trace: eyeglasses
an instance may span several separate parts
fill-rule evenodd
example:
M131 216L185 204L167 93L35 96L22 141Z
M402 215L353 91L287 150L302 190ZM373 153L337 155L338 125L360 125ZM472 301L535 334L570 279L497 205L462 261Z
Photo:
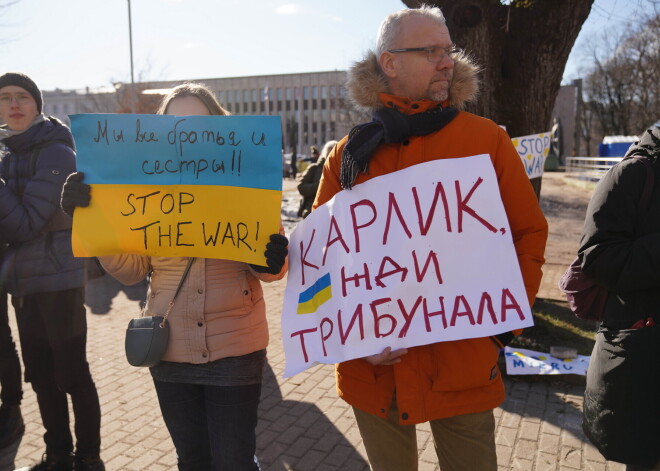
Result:
M432 63L438 63L448 56L452 57L463 51L454 45L444 48L438 46L407 48L393 49L386 51L392 53L415 52L427 52L427 60Z
M15 94L5 93L0 94L0 104L4 105L8 105L14 100L20 105L26 104L30 100L31 96L29 93L19 93L21 92Z

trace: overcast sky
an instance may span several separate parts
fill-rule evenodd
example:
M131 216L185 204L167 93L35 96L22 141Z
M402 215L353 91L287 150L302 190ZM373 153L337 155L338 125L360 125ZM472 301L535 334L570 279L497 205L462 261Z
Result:
M131 0L135 80L175 80L336 70L344 70L373 46L378 25L387 14L405 7L400 0L303 0L291 3L280 0ZM106 86L115 81L130 82L128 0L18 0L15 4L2 10L0 18L0 59L3 71L20 71L30 75L43 90ZM639 16L645 6L645 0L596 0L590 16L583 28L565 71L565 81L578 77L583 59L582 45L588 36L600 31L611 31L624 27Z

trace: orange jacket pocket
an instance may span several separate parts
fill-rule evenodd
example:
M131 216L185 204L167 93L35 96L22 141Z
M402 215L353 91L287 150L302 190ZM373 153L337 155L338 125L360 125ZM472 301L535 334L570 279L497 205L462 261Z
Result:
M460 391L488 385L497 380L499 376L499 371L497 364L499 350L495 343L489 338L476 338L432 344L432 353L435 366L435 374L432 387L433 391Z

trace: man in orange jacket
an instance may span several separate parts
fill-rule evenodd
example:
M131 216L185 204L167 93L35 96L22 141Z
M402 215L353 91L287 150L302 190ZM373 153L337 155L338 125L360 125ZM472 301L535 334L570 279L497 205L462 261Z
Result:
M327 202L337 193L373 178L431 160L468 157L483 154L490 154L519 263L510 270L521 270L530 306L534 301L542 276L541 268L547 235L547 225L519 157L506 132L489 120L461 111L464 105L475 98L477 91L476 67L453 45L441 11L437 8L425 8L399 11L388 16L380 27L376 52L371 52L351 69L347 86L352 99L359 106L372 112L374 121L357 127L334 148L325 164L314 208ZM508 332L497 336L450 341L392 351L389 347L379 354L338 364L336 372L338 394L353 407L360 432L373 470L417 470L415 424L430 421L441 470L496 470L494 409L504 400L504 387L497 365L498 352L515 334Z

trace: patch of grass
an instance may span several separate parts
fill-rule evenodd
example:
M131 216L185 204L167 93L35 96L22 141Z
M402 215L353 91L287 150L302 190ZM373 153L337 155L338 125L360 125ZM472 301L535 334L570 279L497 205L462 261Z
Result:
M598 323L591 321L585 321L577 318L569 308L566 302L546 299L537 299L533 307L534 327L525 329L522 335L517 337L511 342L511 346L545 352L549 352L551 346L575 347L580 355L591 355Z

